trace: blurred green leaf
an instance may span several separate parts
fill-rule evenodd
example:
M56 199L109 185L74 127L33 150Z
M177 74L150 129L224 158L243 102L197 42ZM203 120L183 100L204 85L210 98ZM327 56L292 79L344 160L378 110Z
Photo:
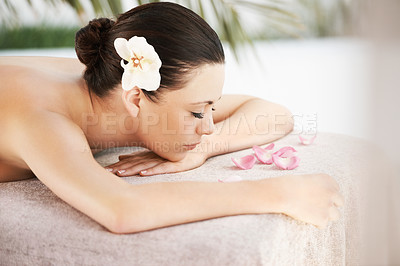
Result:
M276 22L296 25L297 22L292 19L297 16L276 5L282 4L282 2L277 0L266 0L262 2L255 0L183 0L172 1L186 6L190 8L208 21L217 21L216 29L222 39L225 39L231 47L237 59L239 59L238 54L239 47L243 45L252 43L252 38L247 34L246 25L243 24L242 19L237 9L247 8L251 9L259 15L272 18L271 14L280 14L281 17ZM97 15L111 16L115 16L122 12L122 4L121 0L90 0L90 4ZM82 4L82 0L45 0L50 4L55 4L59 1L63 1L72 7L81 19L83 24L88 23L83 18L87 12ZM16 12L15 3L10 0L5 0L8 11L12 12ZM160 2L157 0L135 0L137 5L153 2ZM209 13L205 12L205 6L212 6L213 12ZM33 9L31 0L26 0L29 5Z
M21 27L12 29L0 28L0 49L16 49L39 48L62 47L73 47L75 34L78 28L72 28L66 27L62 28L58 27L42 26L38 26L34 27Z
M344 26L352 19L349 10L349 0L336 0L327 7L326 1L316 0L295 0L291 1L283 0L176 0L170 1L184 5L200 15L216 29L221 39L226 41L230 46L237 60L239 60L239 50L242 46L250 44L255 52L252 42L254 38L270 38L274 36L300 37L304 32L312 36L331 36L345 31ZM121 0L88 0L97 16L116 16L123 11ZM14 28L20 26L18 12L17 1L4 0L5 5L0 5L0 20L4 26ZM84 0L43 0L50 5L56 5L61 2L66 3L72 7L80 18L82 26L86 24L89 19L88 12L82 4ZM253 32L253 28L244 21L242 15L244 11L251 12L259 20L259 24L263 25L263 32ZM131 0L133 6L154 2L159 2L159 0ZM31 0L25 0L29 7L36 12Z

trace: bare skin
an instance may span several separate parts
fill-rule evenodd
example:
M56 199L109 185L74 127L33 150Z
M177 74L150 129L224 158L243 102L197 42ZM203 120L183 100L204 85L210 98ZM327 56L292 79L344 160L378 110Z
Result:
M131 186L117 176L139 174L144 175L183 171L197 167L213 156L275 141L289 133L294 128L290 112L283 106L250 96L236 95L222 95L223 65L206 65L195 71L189 84L184 89L166 93L162 103L154 103L148 100L139 88L127 92L118 87L108 97L100 98L92 95L92 103L81 76L84 66L74 59L0 57L0 123L3 129L0 138L0 182L14 181L35 176L62 199L115 233L130 233L229 215L268 213L283 213L321 228L340 216L337 207L343 205L343 199L339 192L339 187L333 178L325 174L291 175L255 181L244 181L232 183L184 182L157 183ZM121 157L121 161L108 167L109 171L100 166L93 157L94 153L110 147L134 145L146 147L148 152ZM192 113L202 113L202 119L195 117ZM257 121L243 126L242 121Z

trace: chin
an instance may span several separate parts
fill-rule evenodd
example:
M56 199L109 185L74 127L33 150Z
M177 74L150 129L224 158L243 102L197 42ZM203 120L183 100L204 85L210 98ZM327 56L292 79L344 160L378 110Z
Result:
M174 162L179 161L185 158L187 152L181 152L177 153L169 152L170 153L166 153L158 154L158 155L170 161Z
M169 149L153 149L152 151L158 155L159 156L170 161L174 162L179 161L185 158L187 151L184 150L180 151L172 151Z

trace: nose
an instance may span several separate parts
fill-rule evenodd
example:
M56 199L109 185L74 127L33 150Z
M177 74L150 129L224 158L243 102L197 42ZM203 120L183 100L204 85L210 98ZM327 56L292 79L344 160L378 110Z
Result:
M212 134L215 130L214 122L213 119L212 115L210 115L208 116L203 118L201 122L198 126L197 129L197 133L200 135L208 135Z

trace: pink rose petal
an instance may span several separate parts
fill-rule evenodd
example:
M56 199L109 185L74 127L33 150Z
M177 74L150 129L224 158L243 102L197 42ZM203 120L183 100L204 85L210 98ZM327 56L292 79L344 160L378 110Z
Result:
M287 147L284 147L273 153L273 155L276 155L280 157L285 154L286 155L290 155L291 153L287 151L291 151L293 154L293 152L297 152L294 148L290 146L285 146ZM287 156L285 157L289 157L291 156Z
M251 169L255 163L256 161L256 157L255 159L254 155L248 155L238 159L232 158L231 158L234 164L238 167L244 170Z
M253 150L255 153L256 158L261 162L265 164L272 164L272 158L271 153L270 151L255 145L253 146Z
M314 137L308 138L304 136L300 135L299 134L299 138L302 144L305 145L309 145L313 143L317 135L312 136Z
M239 176L235 175L232 176L230 176L222 180L223 179L218 179L218 181L223 183L226 182L236 182L244 180Z
M278 156L274 154L272 156L273 161L275 164L275 165L284 170L291 170L296 168L299 164L300 158L296 156L288 157L286 158Z
M275 144L273 143L270 144L266 147L263 148L266 150L272 150L274 148Z
M289 150L285 151L282 155L281 153L280 157L286 158L295 156L293 150Z

